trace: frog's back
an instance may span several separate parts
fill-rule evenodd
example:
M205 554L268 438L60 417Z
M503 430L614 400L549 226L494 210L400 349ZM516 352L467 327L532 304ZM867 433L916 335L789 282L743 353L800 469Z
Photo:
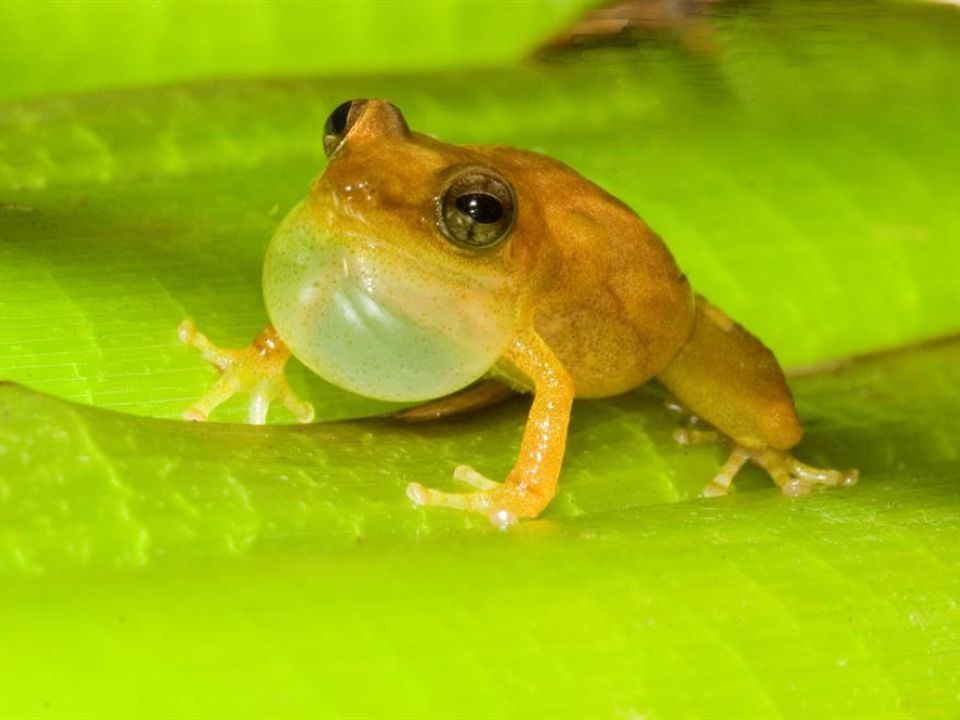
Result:
M571 374L579 397L598 397L622 393L650 379L667 365L690 335L695 305L689 283L661 239L626 205L563 164L541 155L498 148L488 150L497 167L509 177L517 189L519 210L514 242L536 245L529 287L538 331Z

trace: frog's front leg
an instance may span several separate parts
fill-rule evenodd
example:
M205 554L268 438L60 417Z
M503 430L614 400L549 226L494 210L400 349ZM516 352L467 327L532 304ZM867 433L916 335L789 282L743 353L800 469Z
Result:
M417 505L433 505L473 511L487 515L493 523L503 527L519 519L536 517L554 497L565 448L569 418L574 392L573 382L559 361L545 343L532 329L514 341L505 358L534 383L534 398L523 436L518 459L504 482L500 483L488 479L468 466L460 466L454 471L455 478L476 487L478 491L464 494L441 492L413 482L408 485L407 494Z
M191 320L184 320L178 327L178 335L181 341L197 349L203 357L220 371L220 378L200 399L183 413L187 420L204 421L215 408L236 394L246 392L251 395L248 420L252 424L265 424L269 407L274 400L279 401L293 413L300 422L310 422L315 414L312 405L299 399L287 382L283 371L291 354L272 326L267 326L248 347L240 349L223 349L216 346L204 335L197 331Z

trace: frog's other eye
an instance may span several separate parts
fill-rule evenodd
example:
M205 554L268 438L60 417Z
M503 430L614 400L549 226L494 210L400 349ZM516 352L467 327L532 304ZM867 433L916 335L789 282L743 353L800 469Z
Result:
M516 204L513 191L504 179L486 170L470 169L455 177L442 196L438 208L438 225L443 234L454 244L467 249L488 249L500 243L508 234L514 222Z
M328 157L337 149L352 126L360 115L360 110L368 101L364 99L356 99L344 102L337 106L328 117L325 124L323 141L325 152Z

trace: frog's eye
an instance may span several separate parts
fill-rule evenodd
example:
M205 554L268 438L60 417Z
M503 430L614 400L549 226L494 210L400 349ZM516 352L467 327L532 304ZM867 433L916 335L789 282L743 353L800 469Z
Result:
M344 102L337 106L327 118L324 128L324 137L323 141L325 152L328 157L337 149L360 114L360 110L366 103L366 99L356 99Z
M511 230L515 216L516 203L512 189L504 179L486 170L470 169L457 176L448 186L440 201L438 208L438 225L443 234L453 243L466 249L488 249L502 241Z

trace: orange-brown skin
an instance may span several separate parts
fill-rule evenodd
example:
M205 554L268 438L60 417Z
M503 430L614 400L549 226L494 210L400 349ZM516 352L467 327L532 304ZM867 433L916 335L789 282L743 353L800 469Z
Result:
M564 450L572 398L621 394L657 376L691 413L706 420L736 445L730 460L708 489L708 494L724 493L737 469L749 458L759 463L792 495L806 491L812 483L851 484L856 475L809 469L785 453L801 439L802 431L784 375L769 349L704 299L695 295L663 242L630 208L566 166L540 154L502 147L460 147L409 130L398 109L383 100L352 105L349 129L335 147L325 172L314 182L305 207L317 223L369 237L388 238L401 254L417 258L444 277L483 278L496 288L513 324L514 336L489 374L519 389L533 391L534 399L516 465L503 483L492 482L464 465L454 475L478 489L466 494L440 492L412 482L407 492L415 502L480 511L499 524L540 514L554 496ZM509 183L516 197L516 219L505 240L493 250L479 252L452 245L438 227L437 202L452 174L465 167L489 168ZM487 403L497 393L469 391L406 413L412 419L424 419ZM249 373L230 380L238 389L256 385L258 379ZM276 377L276 363L263 374ZM212 403L201 401L205 415Z
M683 405L742 446L756 449L768 447L787 451L801 441L803 431L782 371L771 351L752 335L701 296L697 296L697 310L692 333L668 365L658 373L659 379Z

